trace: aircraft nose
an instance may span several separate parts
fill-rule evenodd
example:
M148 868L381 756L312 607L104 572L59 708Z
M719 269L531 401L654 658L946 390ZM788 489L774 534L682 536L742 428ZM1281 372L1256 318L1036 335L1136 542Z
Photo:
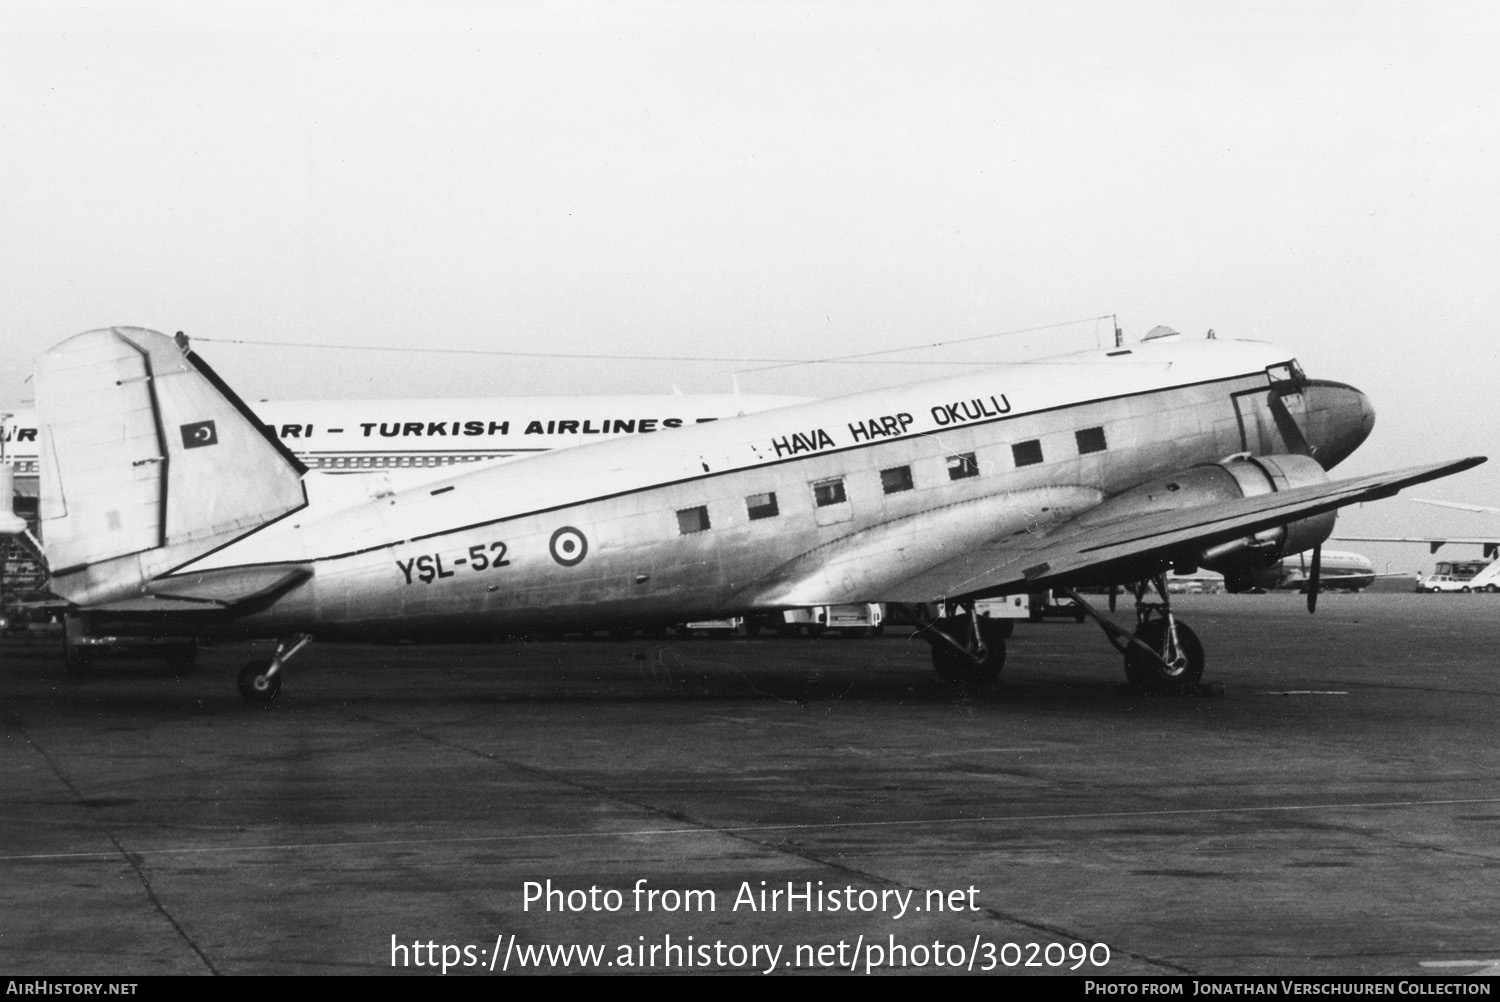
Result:
M1345 384L1328 381L1312 380L1308 387L1309 441L1313 448L1313 455L1325 469L1331 469L1355 451L1372 432L1376 414L1367 396L1356 388Z

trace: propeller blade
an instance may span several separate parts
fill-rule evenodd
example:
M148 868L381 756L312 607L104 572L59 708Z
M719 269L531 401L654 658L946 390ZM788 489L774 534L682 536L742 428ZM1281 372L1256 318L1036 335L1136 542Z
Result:
M1321 544L1317 544L1313 550L1307 593L1307 603L1309 614L1315 613L1320 584L1321 556Z
M1273 420L1287 447L1292 453L1308 456L1313 456L1313 450L1307 442L1301 429L1284 401L1280 392L1271 390L1267 402Z

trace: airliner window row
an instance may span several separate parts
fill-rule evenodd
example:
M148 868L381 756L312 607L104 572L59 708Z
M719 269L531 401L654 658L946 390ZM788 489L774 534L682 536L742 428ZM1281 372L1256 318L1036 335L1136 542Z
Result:
M510 457L514 452L495 452L482 454L446 455L403 455L395 454L373 455L302 455L298 457L311 469L335 469L362 470L382 468L435 467ZM39 471L39 462L33 459L17 459L11 463L14 475L36 475Z
M811 486L815 506L821 508L846 503L848 499L843 476L813 482ZM880 470L880 477L883 494L889 495L914 490L911 466L904 465ZM763 492L747 496L745 500L749 520L754 521L775 517L780 513L775 492ZM685 535L706 531L711 527L707 504L677 511L679 533ZM950 481L978 476L981 472L974 452L947 456L946 464ZM1102 426L1074 432L1079 456L1107 450L1107 442ZM1013 455L1017 467L1042 463L1043 456L1040 440L1035 439L1013 444Z
M399 454L365 455L303 456L304 463L314 469L357 469L423 467L431 467L503 458L511 453L497 452L492 454L437 455L403 455Z

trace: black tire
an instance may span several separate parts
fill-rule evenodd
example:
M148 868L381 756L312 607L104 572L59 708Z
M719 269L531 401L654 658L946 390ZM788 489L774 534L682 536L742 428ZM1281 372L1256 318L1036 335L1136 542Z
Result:
M932 649L933 665L939 676L948 682L967 684L989 684L998 680L1006 660L1005 636L987 619L980 619L980 630L987 654L981 661L976 662L944 645L934 645ZM965 616L939 621L939 625L954 637L966 637L969 630L969 619Z
M1194 632L1178 620L1176 630L1179 649L1185 660L1175 670L1170 670L1132 645L1124 655L1125 674L1132 684L1151 692L1173 692L1185 685L1192 685L1200 682L1205 666L1205 658L1201 643ZM1164 646L1166 633L1166 620L1154 619L1137 630L1135 636L1160 654Z
M987 618L987 628L994 631L994 635L1004 639L1008 639L1013 636L1016 620L1012 618ZM986 638L991 634L985 633Z
M279 672L273 676L266 676L271 662L264 660L255 660L247 663L241 670L238 677L238 689L243 698L252 703L268 703L275 699L281 688L281 676Z

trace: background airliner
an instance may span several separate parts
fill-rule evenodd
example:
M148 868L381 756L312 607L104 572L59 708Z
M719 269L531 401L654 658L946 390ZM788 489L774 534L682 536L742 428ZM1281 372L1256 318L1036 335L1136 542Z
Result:
M272 401L260 400L251 405L261 420L310 470L343 473L439 467L454 463L506 459L632 434L650 434L807 401L804 397L726 394L674 395L543 396L529 397ZM12 466L17 482L34 484L38 469L39 435L34 410L5 416L0 425L4 461Z

